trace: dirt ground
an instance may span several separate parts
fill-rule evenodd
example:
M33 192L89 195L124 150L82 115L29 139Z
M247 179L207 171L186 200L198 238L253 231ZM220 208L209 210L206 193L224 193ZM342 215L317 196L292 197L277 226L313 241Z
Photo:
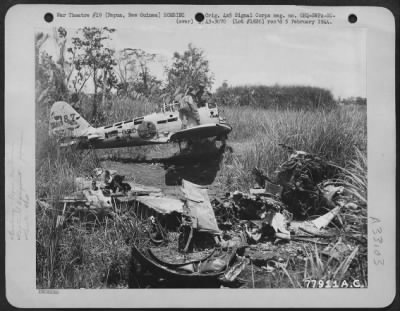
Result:
M125 180L127 181L154 187L160 188L165 195L181 198L182 194L180 185L166 185L166 177L167 171L162 164L157 163L153 164L141 163L124 163L106 160L101 162L102 166L115 171L125 176ZM211 199L217 195L219 189L216 186L214 182L207 186L209 190L208 192ZM189 172L194 169L191 167L187 167L186 171ZM197 175L197 172L193 173Z

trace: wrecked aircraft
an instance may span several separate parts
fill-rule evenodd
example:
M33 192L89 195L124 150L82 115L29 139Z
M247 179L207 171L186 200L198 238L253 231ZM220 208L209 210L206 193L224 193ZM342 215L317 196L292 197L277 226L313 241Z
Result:
M232 129L220 115L216 104L207 104L203 107L198 108L200 119L200 124L191 124L187 128L183 128L182 120L180 119L178 110L171 107L163 111L97 128L90 125L78 112L65 102L60 101L53 104L50 114L50 135L57 137L61 139L61 146L76 146L83 149L90 148L115 148L156 144L163 144L171 142L178 142L205 138L210 137L216 137L218 140L225 141L227 135Z
M279 270L286 271L290 265L304 265L311 255L306 252L315 252L315 248L319 246L322 255L339 262L345 258L349 265L358 253L366 250L349 241L364 238L351 236L345 231L346 209L356 209L358 203L356 198L348 193L346 187L339 184L332 174L330 164L316 156L302 152L292 152L277 170L275 176L270 178L260 169L254 171L256 179L265 188L252 189L248 192L235 192L210 198L207 187L182 180L181 196L168 197L159 189L131 183L121 178L116 178L121 182L127 182L131 188L126 192L122 186L115 192L108 188L118 173L97 168L90 178L78 178L76 183L82 186L82 194L76 197L77 203L112 210L121 220L131 251L128 282L130 287L254 287L254 272L267 274ZM67 207L73 200L69 196L61 200ZM285 197L297 198L302 204L297 204L292 200L285 201ZM339 266L335 273L346 273L347 269ZM270 192L267 183L274 183L274 191ZM303 208L307 205L320 208Z

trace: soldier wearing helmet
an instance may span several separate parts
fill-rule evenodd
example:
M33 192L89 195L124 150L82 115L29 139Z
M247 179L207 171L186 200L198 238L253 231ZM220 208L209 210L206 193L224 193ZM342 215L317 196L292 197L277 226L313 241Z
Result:
M212 94L208 91L206 91L206 87L205 83L201 82L199 85L197 92L196 91L195 102L196 102L198 107L205 107L207 103L212 104L213 102Z

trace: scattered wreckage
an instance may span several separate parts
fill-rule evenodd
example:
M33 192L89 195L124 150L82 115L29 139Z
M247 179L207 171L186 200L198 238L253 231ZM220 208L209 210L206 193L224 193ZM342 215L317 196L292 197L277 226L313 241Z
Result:
M291 150L290 156L277 170L274 178L268 177L262 169L254 168L253 174L259 186L246 193L237 191L210 200L207 188L186 180L182 181L182 196L178 198L164 195L160 189L125 182L123 177L113 172L97 169L90 178L77 178L81 191L58 201L63 204L62 221L68 212L74 214L82 205L88 209L124 213L125 233L132 248L129 282L130 287L162 286L171 287L192 286L254 287L254 266L266 273L279 269L286 270L290 258L299 258L304 263L304 243L323 246L321 253L334 260L353 259L360 248L343 241L340 230L340 211L345 208L356 208L359 203L349 191L335 180L336 167L317 156L303 152ZM247 286L245 278L239 278L241 274L251 275L252 285ZM339 225L329 226L335 219Z

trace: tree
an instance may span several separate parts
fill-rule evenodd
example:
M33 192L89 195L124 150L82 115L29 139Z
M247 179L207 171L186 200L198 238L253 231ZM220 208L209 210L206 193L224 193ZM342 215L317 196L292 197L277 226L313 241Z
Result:
M148 97L153 94L155 89L159 90L160 81L150 73L149 67L149 63L153 61L157 58L157 54L149 53L139 49L126 48L118 53L116 69L117 74L120 81L119 86L120 93L137 98L143 95L144 96Z
M195 47L191 44L189 44L188 49L181 54L177 52L174 53L172 67L166 68L167 78L167 85L166 90L169 95L179 95L186 92L189 87L197 88L200 84L204 84L206 89L211 87L213 83L213 75L210 71L208 61L205 57L203 50Z
M53 28L53 36L39 32L35 34L35 55L36 87L37 94L36 101L39 106L42 105L46 106L57 100L68 100L68 96L69 94L67 84L71 71L68 72L68 63L65 59L65 51L67 31L61 27L57 28ZM54 40L58 48L56 51L55 59L44 51L40 51L43 45L50 36Z
M86 71L89 71L88 75L92 78L94 91L92 111L92 116L96 118L98 105L97 103L99 87L102 91L102 101L104 104L106 93L116 86L117 80L113 71L113 67L116 63L114 57L114 50L104 46L104 41L110 39L109 35L115 31L115 29L105 27L101 28L91 27L85 27L79 30L82 36L72 38L72 43L73 45L72 52L75 48L76 58L74 62L75 68L79 71L84 67ZM85 74L83 76L82 81L84 81Z
M57 78L57 82L59 86L60 90L60 94L62 94L63 100L67 99L68 95L68 81L71 76L73 70L70 65L65 59L65 53L67 37L67 33L66 29L62 27L53 28L54 35L53 35L57 45L58 49L55 64L56 62L57 70L55 70ZM68 74L66 69L67 67L70 67Z
M155 59L157 55L156 54L148 53L140 49L133 49L132 52L134 55L137 61L136 60L137 67L139 74L139 80L141 81L142 85L142 91L145 95L149 95L149 92L153 82L155 82L155 77L151 76L149 70L148 64Z
M41 48L46 41L50 36L49 34L45 34L40 32L35 34L35 55L36 59L35 72L36 70L37 83L41 83L39 89L40 93L37 99L39 103L47 96L48 100L68 100L68 81L72 73L72 68L71 70L69 64L65 59L65 52L67 32L63 27L55 27L53 30L53 35L51 37L55 42L58 48L54 59L45 52L41 52Z
M47 73L44 71L40 61L41 55L40 50L43 44L45 43L49 36L41 32L35 33L35 65L36 87L36 102L38 106L43 100L43 99L47 94L50 86L48 85L49 77L44 75Z
M116 58L116 64L115 69L119 80L118 89L123 95L128 95L129 89L129 85L137 79L136 64L136 59L130 49L127 48L122 50L117 53Z
M87 82L93 74L90 69L88 70L84 64L84 57L80 53L80 48L76 45L71 46L67 50L70 56L70 63L72 68L71 72L71 76L69 80L69 86L73 89L75 96L79 97L79 95L82 91ZM72 74L73 71L73 76Z
M36 77L38 76L39 66L40 53L40 49L42 46L47 40L49 36L48 34L44 34L43 32L39 32L35 34L35 67Z

